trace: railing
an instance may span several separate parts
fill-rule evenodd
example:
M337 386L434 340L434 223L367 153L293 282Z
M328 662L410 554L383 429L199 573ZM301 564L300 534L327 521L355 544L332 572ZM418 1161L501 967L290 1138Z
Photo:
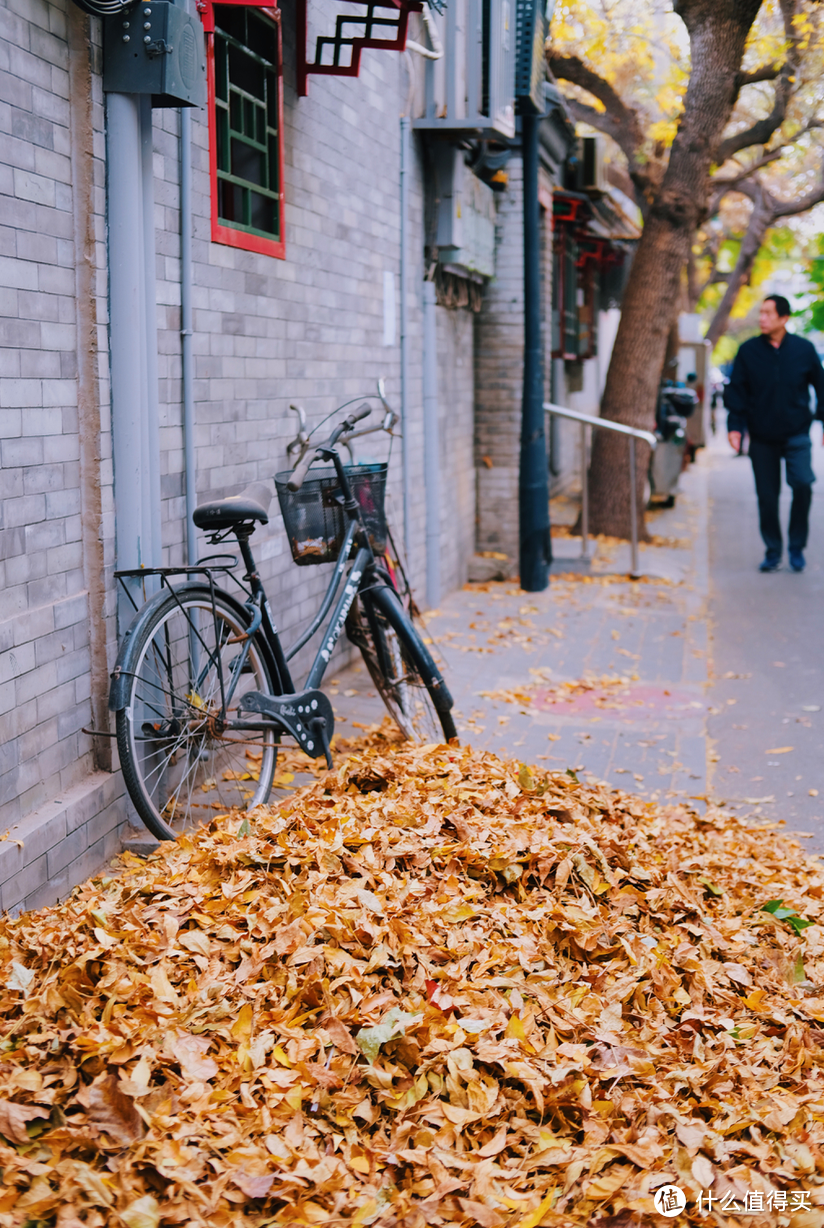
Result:
M582 543L581 560L589 561L588 529L589 511L587 459L587 427L596 427L627 436L629 440L630 497L631 541L631 576L637 579L640 575L638 544L636 465L636 438L648 443L653 451L657 445L657 439L653 433L627 426L550 403L544 403L543 408L548 415L560 417L579 422L581 426L582 513L581 517Z

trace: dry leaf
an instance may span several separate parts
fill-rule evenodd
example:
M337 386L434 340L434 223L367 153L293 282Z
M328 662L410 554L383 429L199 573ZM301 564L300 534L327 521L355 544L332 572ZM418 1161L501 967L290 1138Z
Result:
M79 1093L77 1099L87 1110L87 1120L99 1129L104 1131L117 1143L122 1146L127 1146L136 1141L143 1133L143 1123L131 1099L123 1093L116 1077L112 1075L101 1076Z
M26 1129L26 1123L42 1118L48 1118L48 1112L36 1106L26 1106L0 1099L0 1134L13 1143L28 1144L30 1139Z
M181 1224L334 1223L419 1228L438 1222L467 1228L609 1223L654 1215L640 1179L724 1191L745 1171L752 1188L817 1191L824 1175L824 872L791 838L710 805L700 815L680 803L664 806L468 748L400 744L383 727L348 745L334 774L284 748L280 771L299 768L315 782L253 815L220 814L143 861L125 854L121 873L85 884L60 906L0 922L0 1131L7 1142L0 1214L70 1228L112 1221L129 1228ZM599 706L631 702L629 679L556 688L557 697L595 694ZM802 934L762 908L780 897L783 912L805 922ZM680 1218L694 1228L707 1222L692 1200Z

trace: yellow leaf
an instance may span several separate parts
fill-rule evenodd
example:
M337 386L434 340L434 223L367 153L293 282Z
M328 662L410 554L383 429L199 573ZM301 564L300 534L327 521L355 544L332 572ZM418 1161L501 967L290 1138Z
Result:
M238 1041L248 1041L251 1037L253 1013L253 1009L250 1003L247 1002L241 1007L236 1020L230 1029L232 1037Z
M792 752L795 748L791 746L787 746L783 747L769 749L764 752L769 755L778 755Z
M158 1228L160 1220L160 1213L159 1204L153 1196L146 1195L133 1202L126 1208L118 1213L120 1218L128 1228Z
M178 1000L177 994L169 980L164 965L160 964L153 969L150 978L151 987L157 1000L173 1004L177 1004Z
M525 1040L526 1036L522 1022L518 1013L514 1013L510 1018L504 1035L508 1038L515 1038L519 1040Z
M303 1088L299 1085L290 1089L284 1097L284 1103L295 1112L299 1112L301 1108L303 1096Z
M516 1228L536 1228L545 1214L551 1210L555 1197L555 1187L553 1187L537 1208L523 1216L516 1224Z
M629 1166L623 1165L618 1165L612 1167L590 1182L586 1190L587 1197L594 1199L605 1199L617 1191L625 1182L630 1170Z
M749 1010L756 1011L761 1010L761 1005L767 993L762 989L755 989L746 997L742 1000Z

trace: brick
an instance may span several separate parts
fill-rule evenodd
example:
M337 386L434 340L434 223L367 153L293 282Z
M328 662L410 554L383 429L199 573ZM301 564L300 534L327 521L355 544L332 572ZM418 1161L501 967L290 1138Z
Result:
M4 469L18 466L29 466L33 467L42 465L43 459L43 440L39 437L26 437L13 439L5 439L0 442L0 455ZM29 490L25 493L34 493Z

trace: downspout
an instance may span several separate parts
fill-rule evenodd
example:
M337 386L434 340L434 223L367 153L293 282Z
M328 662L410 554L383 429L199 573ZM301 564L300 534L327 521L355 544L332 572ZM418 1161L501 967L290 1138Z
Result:
M411 553L411 506L410 473L411 446L409 417L408 360L408 256L409 190L408 185L410 146L410 120L408 114L400 118L400 359L402 450L403 516L403 532L405 563L410 570L412 566Z
M192 282L192 129L191 110L183 106L180 110L180 211L181 241L181 331L185 496L187 557L189 565L196 565L198 555L197 538L193 518L196 502L196 476L194 424Z
M433 281L423 281L423 390L424 458L426 504L426 586L427 604L430 609L437 609L441 594L440 558L440 473L437 368L437 348L436 289Z
M439 440L437 374L436 294L434 282L423 281L423 390L424 472L426 499L426 598L428 607L433 610L440 603L441 588L440 565L440 521ZM401 342L402 398L406 396L408 377L407 313L406 294L407 273L406 236L408 225L408 175L410 119L403 116L401 123ZM429 114L428 97L432 87L431 62L442 58L445 52L429 6L424 2L422 11L423 19L432 46L431 50L416 42L407 41L407 62L409 66L410 82L406 110L411 112L414 87L410 50L428 60L425 86L427 95L426 110ZM406 422L404 417L404 474L405 526L410 523L409 500L409 451ZM454 89L454 73L449 78L451 60L447 66L448 79ZM449 24L451 8L447 18Z
M145 511L145 532L151 543L147 564L157 567L162 566L159 403L157 341L156 250L154 213L153 132L151 95L140 95L142 220L143 234L143 286L145 345L145 426L147 451L144 458L148 501Z
M144 382L140 333L143 269L142 255L140 106L138 96L115 93L106 94L107 180L109 271L111 394L115 499L115 531L116 565L119 569L135 568L151 563L151 544L145 540L143 523L142 468L143 453L141 389ZM121 633L131 616L131 609L124 597L119 611ZM130 582L136 602L143 602L139 584Z

